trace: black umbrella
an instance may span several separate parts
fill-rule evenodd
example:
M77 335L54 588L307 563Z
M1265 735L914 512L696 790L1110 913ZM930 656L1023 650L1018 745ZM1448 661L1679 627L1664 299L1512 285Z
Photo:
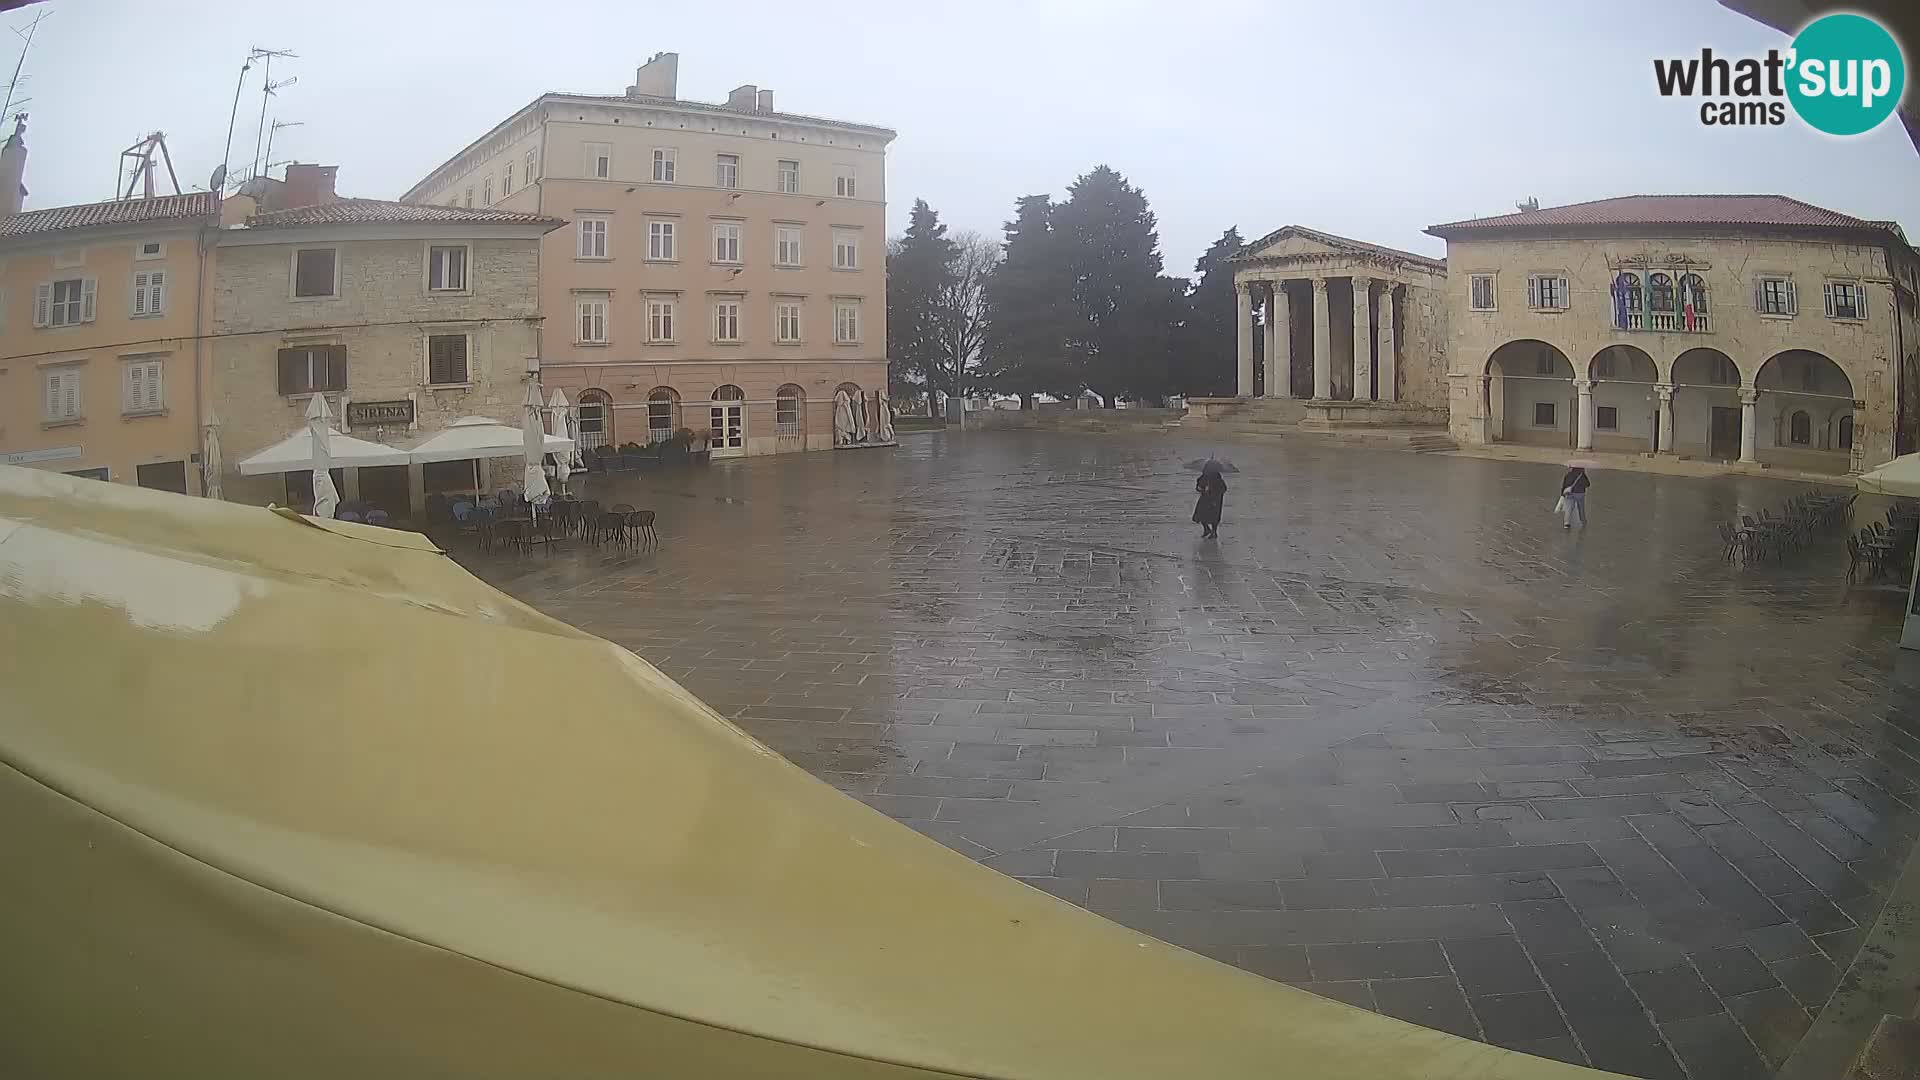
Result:
M1185 463L1184 467L1189 470L1200 472L1211 471L1218 471L1224 473L1236 473L1240 471L1231 461L1211 456L1205 459L1197 459Z

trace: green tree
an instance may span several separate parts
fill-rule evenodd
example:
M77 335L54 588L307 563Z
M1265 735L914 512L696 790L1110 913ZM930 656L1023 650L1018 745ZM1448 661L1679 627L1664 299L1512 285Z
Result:
M955 250L937 213L922 199L916 199L911 211L909 225L904 235L889 244L887 263L887 352L894 387L912 387L914 394L938 388L944 344L940 312L941 298L950 290Z
M1227 229L1195 263L1196 283L1187 297L1189 312L1181 332L1177 337L1172 372L1174 391L1191 396L1229 396L1237 392L1237 304L1234 292L1233 269L1226 261L1239 253L1244 244L1235 226Z
M1029 409L1037 392L1069 397L1080 389L1074 364L1069 363L1068 341L1073 317L1070 275L1054 228L1055 206L1048 195L1030 195L1017 199L1015 218L1004 225L1004 257L988 277L986 291L987 321L979 381L998 392L1017 395Z
M1067 320L1069 352L1080 369L1082 384L1098 393L1111 408L1120 395L1157 401L1169 390L1171 327L1180 321L1179 305L1163 277L1155 217L1144 194L1111 167L1100 165L1074 182L1053 220L1070 281L1072 319Z

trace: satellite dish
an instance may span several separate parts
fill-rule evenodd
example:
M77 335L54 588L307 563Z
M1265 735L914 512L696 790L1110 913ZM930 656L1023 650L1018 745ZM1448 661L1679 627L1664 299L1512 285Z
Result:
M215 192L222 191L227 173L227 167L224 163L215 168L208 183L208 190Z

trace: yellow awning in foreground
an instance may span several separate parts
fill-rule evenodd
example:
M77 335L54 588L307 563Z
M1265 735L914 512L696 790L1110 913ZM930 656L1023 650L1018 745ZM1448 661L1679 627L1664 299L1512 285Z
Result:
M1437 1033L1262 980L1120 928L979 866L847 798L766 750L631 653L543 616L478 582L427 543L397 533L13 468L0 469L0 1076L41 1078L584 1078L881 1077L1548 1080L1602 1075Z

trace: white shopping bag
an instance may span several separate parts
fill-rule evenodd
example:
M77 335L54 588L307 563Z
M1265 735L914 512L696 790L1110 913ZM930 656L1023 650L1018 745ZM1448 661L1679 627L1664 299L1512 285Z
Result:
M1564 493L1557 501L1554 507L1553 513L1564 515L1566 508L1566 498Z

